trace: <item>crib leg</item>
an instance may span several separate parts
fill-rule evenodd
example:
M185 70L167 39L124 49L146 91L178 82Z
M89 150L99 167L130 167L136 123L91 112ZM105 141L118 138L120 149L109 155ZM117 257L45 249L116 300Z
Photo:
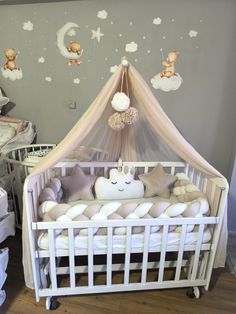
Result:
M192 298L194 298L199 299L201 295L201 292L199 288L197 287L192 287L188 289L186 293L187 297Z
M46 310L55 310L59 307L60 303L53 297L47 297L46 300Z

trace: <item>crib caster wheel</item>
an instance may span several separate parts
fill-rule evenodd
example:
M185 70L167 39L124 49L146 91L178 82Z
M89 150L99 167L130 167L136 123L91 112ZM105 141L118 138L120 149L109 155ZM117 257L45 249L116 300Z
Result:
M46 300L46 309L49 310L56 310L59 306L60 304L55 298L51 297L47 297Z
M192 287L188 289L186 293L187 297L192 298L194 298L199 299L201 295L200 291L198 287Z

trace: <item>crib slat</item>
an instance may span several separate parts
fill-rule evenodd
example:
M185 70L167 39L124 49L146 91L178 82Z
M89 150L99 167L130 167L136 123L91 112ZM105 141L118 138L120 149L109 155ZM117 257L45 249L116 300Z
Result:
M191 167L191 175L189 177L191 182L194 182L194 171L195 171L193 167Z
M206 193L208 181L206 178L204 178L203 183L202 189L203 193Z
M126 230L126 240L125 257L125 265L124 280L124 284L127 285L128 285L129 281L130 265L130 256L131 238L131 228L129 225Z
M211 215L214 216L218 216L218 212L220 199L221 195L221 189L217 186L215 190L215 193L213 202L211 206Z
M175 275L175 280L179 280L180 279L180 275L182 263L183 255L185 241L187 226L186 224L184 225L182 225L182 229L181 234L179 248L178 252L177 265Z
M47 184L50 180L50 169L48 169L47 171L46 169L47 179Z
M64 167L62 168L61 169L61 176L66 176L66 168Z
M52 289L56 289L57 287L56 267L55 256L55 241L54 230L52 229L48 229L49 245L50 270L50 275L51 279Z
M212 188L211 201L210 206L212 207L213 206L216 194L217 187L215 183L213 182L211 183L213 184Z
M18 150L18 160L21 161L22 161L22 156L21 158L20 150Z
M196 185L200 190L200 184L201 174L199 171L196 178Z
M158 282L162 282L163 280L164 270L165 260L166 250L167 240L168 230L169 226L168 225L164 225L163 227L162 242L161 247L161 251L160 266L158 276Z
M75 288L75 260L74 243L74 229L70 228L68 229L69 243L69 260L70 278L70 286L71 288Z
M191 280L195 280L196 278L198 268L199 264L199 259L200 253L203 237L204 228L204 224L202 224L199 226L198 239L196 246L195 254L193 263L193 267L191 276Z
M146 283L147 269L148 256L149 246L150 230L150 226L148 225L149 226L145 226L144 241L143 254L142 267L141 282L142 284Z
M112 282L112 235L113 229L112 227L108 227L107 234L107 286L111 286Z
M43 177L41 174L39 178L40 186L41 190L45 189L44 188L44 184Z
M93 265L93 228L88 228L88 283L89 287L92 287L94 282Z
M185 173L188 177L189 173L189 164L187 162L185 169Z
M104 177L107 178L108 178L108 167L104 167Z

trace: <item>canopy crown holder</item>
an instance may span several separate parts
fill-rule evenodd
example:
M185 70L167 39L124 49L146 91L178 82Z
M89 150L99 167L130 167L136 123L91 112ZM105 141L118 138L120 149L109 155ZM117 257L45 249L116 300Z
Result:
M123 58L122 56L121 63L124 68L127 68L129 64L128 59L124 56Z

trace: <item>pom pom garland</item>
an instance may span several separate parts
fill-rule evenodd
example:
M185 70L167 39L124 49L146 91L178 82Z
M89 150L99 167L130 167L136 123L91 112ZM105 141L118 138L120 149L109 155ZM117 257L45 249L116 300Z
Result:
M125 70L124 70L122 75L121 86L121 91L114 94L111 102L112 106L113 109L117 111L117 112L110 116L108 120L108 124L113 130L118 131L124 129L126 125L131 125L135 123L139 119L138 110L135 108L130 106L129 90L128 85L127 71ZM128 62L124 57L122 60L122 64L124 68L128 67ZM124 78L126 82L126 86L127 94L123 92L123 90Z
M113 109L120 112L120 111L124 111L128 109L130 104L130 99L125 93L121 92L116 92L118 93L115 93L111 102Z
M139 118L137 109L133 107L129 107L125 112L119 113L117 112L112 115L108 120L108 124L113 130L118 131L119 131L125 128L125 125L130 125L135 123L138 119Z
M137 120L138 122L139 117L138 115L138 111L137 109L133 107L129 107L125 112L121 113L121 118L123 123L129 125L134 124Z
M119 112L116 112L108 118L108 124L113 130L118 131L119 131L125 128L125 125L131 125L135 123L139 118L137 109L133 107L130 107L130 99L125 93L121 92L116 92L112 100L112 108Z
M119 131L123 129L124 129L125 125L122 121L120 113L117 112L110 116L110 118L108 120L108 125L114 130Z

